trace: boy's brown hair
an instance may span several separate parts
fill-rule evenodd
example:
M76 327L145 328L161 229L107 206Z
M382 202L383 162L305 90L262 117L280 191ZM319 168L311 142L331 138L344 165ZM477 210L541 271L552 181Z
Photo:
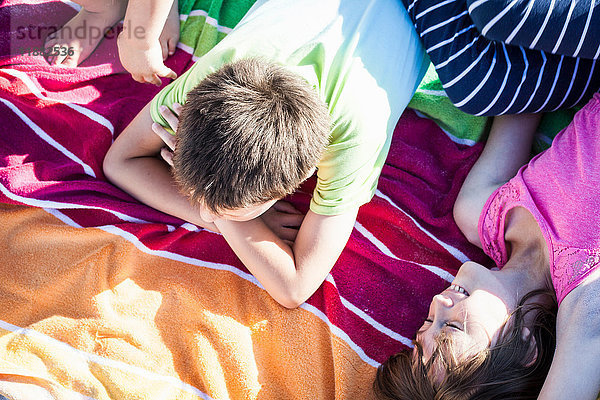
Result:
M280 198L294 191L318 163L328 143L330 128L328 110L315 91L303 78L279 65L260 59L250 58L227 64L205 78L188 94L180 116L173 162L175 178L182 191L190 196L192 201L199 201L215 214L225 210L245 207Z
M415 352L408 350L392 356L378 368L373 387L378 400L516 400L537 399L553 358L555 343L555 332L557 307L554 294L544 291L534 291L523 297L519 306L510 319L503 327L496 345L465 360L458 360L451 342L444 335L438 339L437 346L430 358L425 362L421 345L415 341ZM522 339L522 331L525 315L530 312L536 312L531 334L535 341L535 352L531 348L531 341ZM525 300L544 294L550 300L544 303L524 306Z

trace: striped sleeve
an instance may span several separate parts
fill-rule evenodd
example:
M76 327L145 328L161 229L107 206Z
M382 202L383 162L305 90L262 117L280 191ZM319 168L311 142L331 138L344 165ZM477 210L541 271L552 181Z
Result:
M539 50L554 54L558 54L573 57L580 57L596 59L600 56L600 0L514 0L510 1L484 0L467 0L468 10L479 32L488 39Z
M410 16L442 83L443 87L451 101L464 112L476 115L493 115L543 112L572 107L590 98L600 87L600 68L594 59L574 58L489 40L480 33L469 13L467 0L404 0Z

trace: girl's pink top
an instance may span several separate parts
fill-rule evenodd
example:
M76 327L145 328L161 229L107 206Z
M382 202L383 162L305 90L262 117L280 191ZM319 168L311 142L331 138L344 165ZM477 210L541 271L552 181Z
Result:
M509 260L504 238L505 218L510 209L520 206L528 210L538 222L549 249L552 280L559 304L569 292L583 282L593 270L600 267L600 94L596 93L594 97L575 117L572 123L556 136L551 147L535 157L518 171L515 177L495 191L487 201L480 216L478 230L483 249L501 268Z

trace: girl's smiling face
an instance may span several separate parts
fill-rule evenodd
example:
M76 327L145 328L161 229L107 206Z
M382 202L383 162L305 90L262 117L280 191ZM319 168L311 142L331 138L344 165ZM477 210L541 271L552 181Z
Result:
M438 345L438 340L443 336L452 342L452 347L457 350L454 357L458 360L471 356L494 344L501 329L517 306L517 294L512 291L497 277L498 271L494 271L474 262L468 262L462 265L449 288L434 297L430 305L428 316L417 334L417 341L423 348L424 361L428 360Z

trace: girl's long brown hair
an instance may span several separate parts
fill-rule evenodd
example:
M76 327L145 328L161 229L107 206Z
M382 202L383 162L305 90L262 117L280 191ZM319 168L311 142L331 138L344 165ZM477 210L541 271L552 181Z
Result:
M423 362L423 353L421 345L415 341L416 355L410 349L392 356L378 368L373 386L376 397L380 400L513 400L537 399L551 364L555 346L555 339L557 304L553 293L541 290L529 293L522 298L518 306L502 329L497 344L465 360L457 355L452 343L443 336L439 339L435 350L427 362ZM523 340L521 333L524 326L525 315L531 312L535 313L534 321L531 333L535 341L536 351L531 351L531 340ZM528 299L540 295L549 300L540 303L524 305ZM437 372L441 372L441 379Z

